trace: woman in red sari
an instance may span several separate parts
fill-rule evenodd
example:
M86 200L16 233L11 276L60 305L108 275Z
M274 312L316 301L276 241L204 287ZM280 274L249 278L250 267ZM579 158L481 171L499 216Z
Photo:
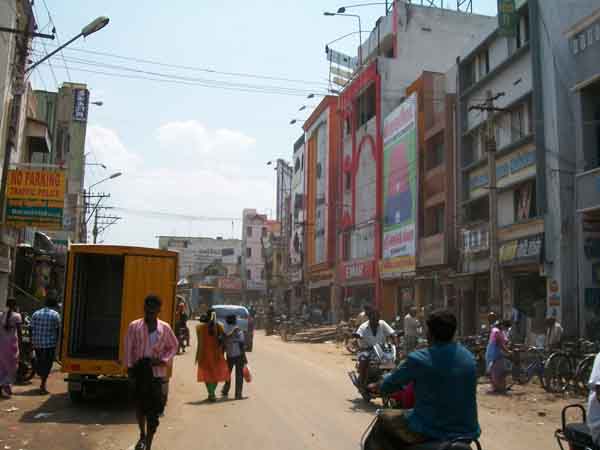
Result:
M229 370L224 355L224 350L222 340L224 336L224 331L223 326L216 321L216 313L211 309L202 317L201 322L196 328L198 345L196 356L196 362L198 366L197 373L197 381L200 383L205 383L208 391L208 400L212 402L216 402L216 396L215 391L219 382L225 382L229 380Z

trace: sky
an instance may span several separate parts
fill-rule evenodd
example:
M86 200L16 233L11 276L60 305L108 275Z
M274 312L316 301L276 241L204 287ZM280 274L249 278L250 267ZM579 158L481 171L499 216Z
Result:
M266 162L278 158L291 159L293 142L303 133L300 124L290 125L290 119L305 119L320 98L307 99L308 93L323 93L327 90L328 67L324 47L330 41L357 30L357 22L351 17L326 17L321 13L345 6L342 0L254 0L250 2L229 2L210 0L142 1L124 0L35 0L35 12L40 29L46 33L55 26L61 43L67 41L97 16L109 16L109 26L72 44L34 72L31 79L35 89L53 90L64 81L87 83L92 101L102 101L102 106L90 105L86 144L87 161L107 166L87 165L85 183L87 187L119 171L124 175L97 185L94 190L112 195L104 204L115 208L104 212L123 217L99 237L105 243L157 247L157 235L168 235L241 237L241 209L252 208L272 216L275 203L275 172ZM360 14L364 30L370 31L383 11L384 5L370 5L347 11ZM496 0L473 0L473 12L490 15L496 14ZM355 55L359 37L355 34L331 46L337 50ZM53 49L55 42L35 40L32 61ZM163 73L180 77L176 81L156 81ZM308 108L300 113L298 109L305 104Z

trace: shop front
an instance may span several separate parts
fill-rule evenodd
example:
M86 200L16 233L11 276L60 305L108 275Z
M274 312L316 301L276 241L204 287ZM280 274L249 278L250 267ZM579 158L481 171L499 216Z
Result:
M318 270L313 270L309 275L308 289L309 293L308 300L309 308L314 311L320 311L321 314L324 320L329 321L335 320L335 306L334 301L335 297L333 294L334 290L332 286L333 284L333 272L329 269L322 269Z
M369 305L374 306L376 298L376 281L375 260L361 260L359 261L349 261L340 263L338 271L338 281L341 288L342 304L342 316L344 320L354 317L358 314L363 311L365 305Z
M554 308L548 308L548 300L552 301L548 293L548 283L551 283L550 289L554 291L557 281L549 280L541 273L544 236L542 233L503 243L500 247L500 262L502 270L502 307L504 317L513 320L513 335L512 339L516 342L532 345L539 345L545 334L545 317L553 316L560 321L560 312Z
M409 311L411 307L416 307L417 305L415 286L415 271L403 271L404 266L401 260L395 259L385 259L380 262L380 276L382 284L383 299L382 300L382 315L387 320L393 320L398 316L404 317Z

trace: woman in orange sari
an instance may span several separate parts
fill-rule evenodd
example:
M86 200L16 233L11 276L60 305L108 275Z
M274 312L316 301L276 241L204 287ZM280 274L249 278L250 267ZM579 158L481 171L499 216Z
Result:
M205 383L208 391L208 400L212 402L216 402L216 396L215 391L219 382L225 382L229 380L229 370L224 355L224 350L222 342L224 335L224 331L223 326L216 321L216 313L211 309L201 319L201 323L196 327L198 347L197 345L196 362L198 366L197 375L197 381L200 383Z

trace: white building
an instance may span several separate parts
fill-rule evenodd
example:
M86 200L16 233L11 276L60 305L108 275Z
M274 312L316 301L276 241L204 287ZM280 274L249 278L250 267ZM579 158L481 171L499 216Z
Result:
M243 282L244 294L248 298L257 298L265 294L266 288L265 266L263 256L263 249L261 238L267 238L269 221L266 215L260 214L254 209L243 209L242 239L241 276Z
M237 275L241 255L242 243L239 239L225 239L221 238L172 236L159 236L159 248L165 250L175 251L179 253L179 279L184 278L191 274L200 273L210 264L217 261L221 263L227 268L227 276Z

